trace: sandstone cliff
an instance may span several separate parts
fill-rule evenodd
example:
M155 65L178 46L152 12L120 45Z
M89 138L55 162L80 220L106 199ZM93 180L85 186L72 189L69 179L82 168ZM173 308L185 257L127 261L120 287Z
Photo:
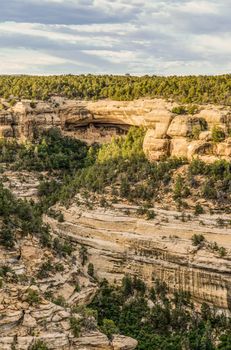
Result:
M23 141L35 138L41 130L53 127L59 127L66 134L91 142L107 142L111 136L125 132L130 125L147 127L143 148L146 155L152 162L166 156L184 157L190 159L197 156L206 161L212 161L218 158L225 159L231 159L231 140L230 136L231 124L231 112L229 107L207 105L198 107L198 112L193 115L177 115L171 112L177 104L159 99L152 100L120 101L112 101L106 100L93 102L89 101L54 99L50 102L35 102L25 101L19 102L13 107L0 111L0 136L8 138L17 138ZM212 139L212 130L216 127L223 131L225 138L216 143Z
M151 288L156 278L166 282L171 291L178 290L184 290L190 292L194 301L199 303L206 302L222 310L231 310L231 278L230 274L231 268L230 256L231 252L231 232L229 228L218 228L216 224L217 216L202 215L200 219L196 218L192 219L188 222L179 222L178 213L155 208L156 218L148 221L135 217L136 207L116 205L110 210L100 208L90 211L85 208L80 208L73 204L69 209L61 208L66 222L58 224L54 220L47 218L55 232L62 237L68 237L76 246L83 244L88 248L89 259L94 265L98 278L106 278L112 283L119 282L126 273L141 277ZM202 233L210 243L214 241L226 248L228 253L226 257L221 257L215 252L205 246L199 248L192 245L191 238L194 233ZM222 219L229 221L228 215ZM130 215L126 215L129 209ZM204 225L199 224L203 220Z

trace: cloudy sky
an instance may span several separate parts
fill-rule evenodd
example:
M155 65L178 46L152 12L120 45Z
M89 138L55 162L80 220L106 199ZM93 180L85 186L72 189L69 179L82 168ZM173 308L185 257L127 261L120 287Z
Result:
M108 73L119 74L127 73L140 75L145 74L169 75L176 74L210 74L231 73L231 0L96 0L1 0L0 19L0 74L51 74Z

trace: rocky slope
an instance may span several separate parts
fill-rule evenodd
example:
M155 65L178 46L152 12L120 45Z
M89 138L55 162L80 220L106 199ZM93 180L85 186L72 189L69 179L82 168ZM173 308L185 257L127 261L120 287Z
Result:
M124 349L133 350L138 343L131 338L115 335L112 341L108 340L107 336L101 333L97 328L95 319L90 314L86 315L81 309L81 305L85 307L90 303L97 289L96 285L82 269L77 251L72 254L72 259L54 257L48 249L42 249L37 240L28 238L20 241L17 248L13 251L8 252L1 248L0 253L1 286L0 303L0 349L5 350L15 349L20 350L30 349L37 341L42 341L49 349L62 350L79 349L120 350ZM79 335L73 334L71 323L73 317L82 324ZM50 263L53 268L44 266ZM75 308L79 307L79 311Z
M0 111L0 136L25 140L34 138L40 130L55 126L61 128L64 133L92 142L98 141L103 142L108 141L112 135L125 132L130 125L147 127L147 132L144 141L144 150L149 159L154 161L166 156L184 157L190 159L194 157L199 157L206 161L212 161L218 158L231 159L231 140L230 136L231 122L231 112L229 107L207 105L198 107L195 115L179 115L172 113L173 108L178 104L158 99L153 100L119 101L113 101L105 100L93 102L92 101L66 100L57 97L48 102L36 102L24 101L16 103L14 107L9 107L6 102L1 104L6 107ZM219 143L214 143L212 139L212 131L215 126L224 132L224 138Z
M23 350L32 349L39 342L43 343L50 350L89 350L93 349L104 350L132 350L136 348L138 342L131 338L116 334L110 341L105 334L101 333L93 313L87 307L94 297L98 287L95 281L88 273L86 267L82 266L80 248L75 249L70 245L70 241L65 238L60 240L56 234L52 233L52 244L43 246L35 235L26 235L18 232L15 241L15 246L10 248L0 245L0 350ZM35 174L7 172L7 178L6 187L12 188L15 195L20 198L36 199L37 195L36 187L38 183L32 180L36 178ZM35 349L41 349L38 345ZM0 220L2 226L2 216Z

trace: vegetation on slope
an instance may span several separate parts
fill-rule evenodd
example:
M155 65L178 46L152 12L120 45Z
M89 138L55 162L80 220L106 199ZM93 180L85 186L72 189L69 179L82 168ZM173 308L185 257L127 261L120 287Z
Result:
M41 135L38 140L33 143L18 144L17 141L12 142L5 139L0 139L0 163L6 163L13 164L12 169L17 170L25 169L31 171L33 170L38 171L57 171L67 173L73 172L77 169L83 167L83 163L87 155L88 148L86 144L78 140L71 138L62 136L59 130L54 128Z
M0 217L1 221L0 236L0 244L8 248L13 248L16 241L16 235L21 236L25 236L29 234L33 234L37 236L40 240L43 245L50 245L50 238L49 227L43 223L41 213L38 207L32 202L30 203L26 201L17 198L7 189L3 187L2 182L0 185Z
M104 75L100 76L88 75L79 75L81 76L68 75L58 76L41 77L35 76L0 76L0 96L11 100L24 98L31 99L38 99L47 100L50 96L55 95L64 96L68 98L91 99L97 99L108 98L116 100L131 100L144 97L156 98L155 97L171 98L183 103L210 103L231 105L231 75L209 76L188 76L182 77L172 76L168 77L152 76L134 77L136 76L122 76Z
M131 202L140 205L152 206L161 199L169 195L179 208L186 208L188 199L192 198L197 199L202 198L212 202L220 208L229 208L231 199L231 163L223 160L208 164L196 159L189 164L183 159L166 159L159 162L151 163L146 159L142 149L142 144L145 131L141 128L132 127L126 136L121 136L102 146L88 146L84 143L77 140L62 136L58 130L52 129L42 135L35 144L28 144L20 145L3 141L0 145L0 162L6 162L11 169L19 169L43 171L49 171L50 175L45 174L39 186L40 204L46 209L58 201L67 205L77 192L86 191L108 196L112 199L126 199ZM199 206L195 210L204 211Z
M218 313L206 304L202 304L200 312L196 311L195 307L191 301L188 293L180 291L169 297L167 285L156 280L154 286L151 290L147 289L143 281L137 278L132 278L129 276L125 276L121 287L115 286L111 286L104 280L101 284L100 288L90 307L98 312L98 323L102 330L106 324L110 324L113 330L117 328L119 332L137 339L139 343L137 350L219 350L230 350L231 338L231 320L224 315ZM110 327L106 330L110 335Z

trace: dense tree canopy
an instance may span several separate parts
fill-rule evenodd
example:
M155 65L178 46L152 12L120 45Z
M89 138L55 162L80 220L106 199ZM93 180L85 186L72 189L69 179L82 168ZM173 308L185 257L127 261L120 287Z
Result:
M63 75L59 76L0 76L0 97L9 98L13 99L18 98L39 99L46 100L53 95L58 95L70 98L89 99L97 99L108 98L116 100L131 100L144 97L161 97L169 99L171 98L183 103L210 103L231 105L231 75L209 76L187 76L183 77L173 76L168 77L154 76L144 76L140 77L130 76L122 76L104 75L100 76L90 75L81 75L77 76L71 75Z
M200 312L198 312L190 299L189 293L181 291L176 292L172 295L170 295L166 284L156 279L151 289L147 289L143 281L136 277L132 278L127 274L123 279L122 286L111 286L105 279L101 284L97 294L89 307L97 311L98 317L98 323L103 332L105 320L113 322L114 327L118 329L120 333L130 336L138 340L138 345L137 350L203 350L230 349L229 343L230 339L231 326L230 319L217 312L207 304L202 304Z

